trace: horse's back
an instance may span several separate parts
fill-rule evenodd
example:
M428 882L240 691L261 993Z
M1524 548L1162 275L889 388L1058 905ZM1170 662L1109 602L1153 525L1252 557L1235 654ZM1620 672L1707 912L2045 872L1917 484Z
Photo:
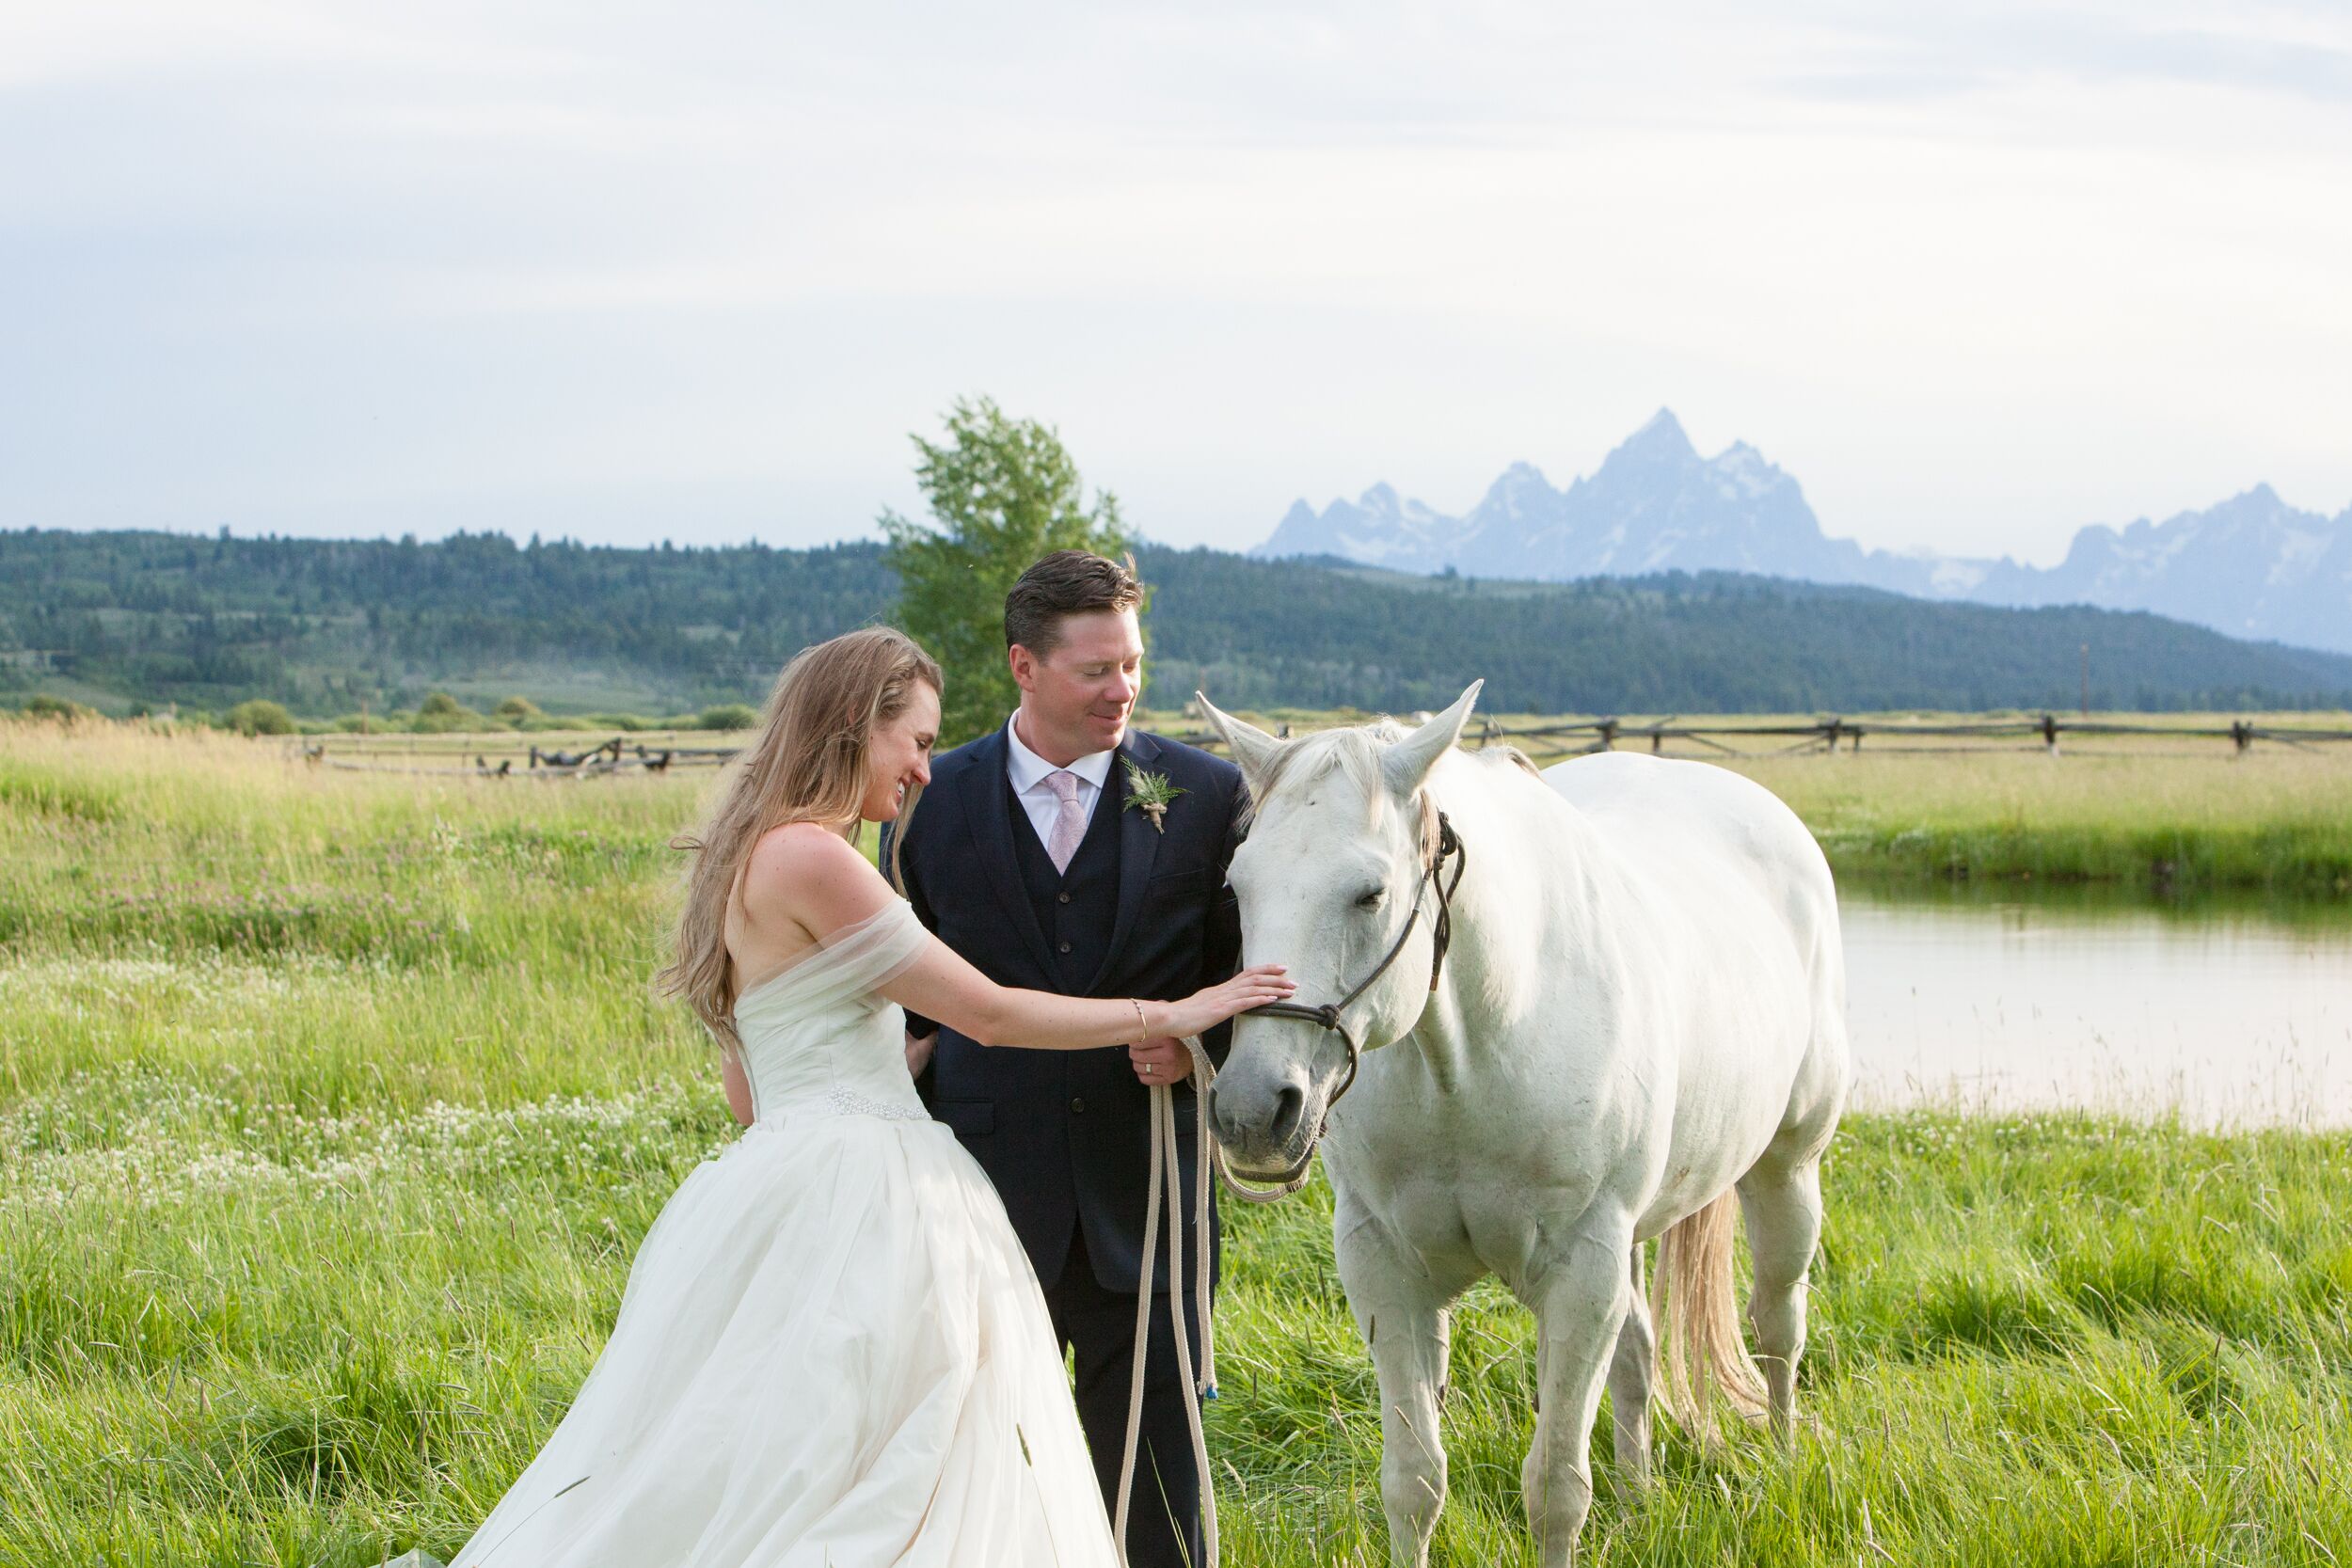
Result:
M1851 1068L1845 1035L1845 969L1834 879L1810 830L1775 795L1749 779L1711 764L1605 752L1558 764L1543 772L1545 782L1592 824L1629 880L1643 887L1657 905L1676 910L1687 927L1699 970L1713 979L1741 953L1763 964L1751 993L1788 995L1796 1016L1782 1013L1790 1032L1779 1035L1788 1096L1782 1131L1801 1146L1826 1137L1843 1101ZM1786 940L1753 941L1760 919L1778 928Z
M1601 830L1629 864L1654 863L1662 859L1679 867L1693 855L1712 862L1727 873L1758 879L1805 925L1836 921L1834 882L1820 848L1799 817L1771 791L1738 773L1711 764L1612 752L1574 758L1543 770L1543 781Z

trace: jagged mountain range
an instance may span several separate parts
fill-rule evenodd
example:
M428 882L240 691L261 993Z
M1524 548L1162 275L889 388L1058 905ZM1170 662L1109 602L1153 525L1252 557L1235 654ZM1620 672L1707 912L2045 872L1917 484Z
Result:
M1382 483L1318 511L1300 499L1252 554L1262 558L1328 556L1410 573L1551 580L1676 571L1727 571L1884 589L1913 596L2013 607L2074 604L2156 612L2239 637L2352 653L2352 505L2333 518L2290 507L2265 483L2201 512L2185 512L2164 521L2082 528L2061 564L2044 569L2014 562L1873 550L1824 534L1798 483L1744 441L1703 458L1671 411L1662 409L1588 475L1558 489L1532 464L1514 463L1466 515L1449 516Z

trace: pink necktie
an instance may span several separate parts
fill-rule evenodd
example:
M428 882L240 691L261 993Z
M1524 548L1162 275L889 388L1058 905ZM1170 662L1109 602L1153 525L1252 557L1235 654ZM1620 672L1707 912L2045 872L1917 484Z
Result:
M1079 806L1078 777L1067 769L1057 769L1048 774L1043 781L1058 801L1057 811L1045 847L1057 873L1064 873L1079 846L1085 831L1085 817Z

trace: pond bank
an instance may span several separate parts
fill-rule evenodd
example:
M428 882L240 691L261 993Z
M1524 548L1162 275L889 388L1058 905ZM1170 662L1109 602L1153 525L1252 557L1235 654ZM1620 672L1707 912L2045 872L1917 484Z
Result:
M2256 892L2352 905L2352 756L2290 753L2233 758L2191 755L2050 757L2036 753L1964 753L1933 759L1865 755L1745 760L1736 766L1780 795L1811 828L1839 876L1890 888L1960 882L2094 884L2159 898L2222 891Z

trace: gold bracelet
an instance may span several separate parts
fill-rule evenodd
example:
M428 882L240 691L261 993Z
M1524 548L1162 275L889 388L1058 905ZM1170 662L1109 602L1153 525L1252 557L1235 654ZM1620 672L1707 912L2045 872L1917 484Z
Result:
M1137 1018L1139 1033L1135 1043L1141 1044L1149 1036L1149 1026L1140 1000L1130 997L1130 1002L1136 1012Z

